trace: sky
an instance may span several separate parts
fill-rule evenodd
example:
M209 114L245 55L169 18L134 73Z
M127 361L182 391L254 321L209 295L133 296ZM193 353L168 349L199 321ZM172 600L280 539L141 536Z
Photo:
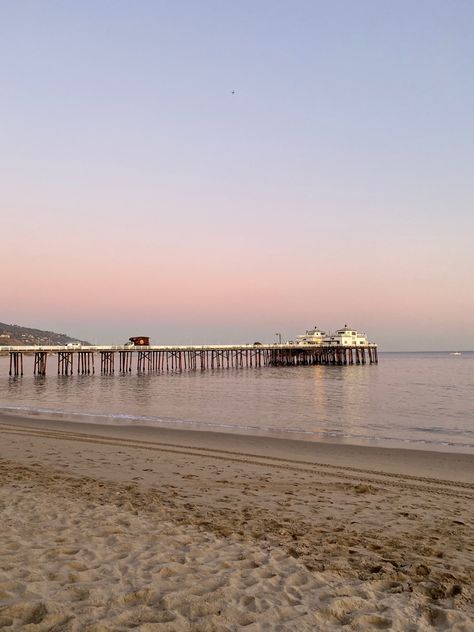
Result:
M61 332L96 343L121 343L134 335L149 335L155 344L274 342L279 332L285 341L314 326L331 331L346 324L368 334L384 350L474 350L474 77L474 3L470 0L306 0L94 1L0 0L0 321Z

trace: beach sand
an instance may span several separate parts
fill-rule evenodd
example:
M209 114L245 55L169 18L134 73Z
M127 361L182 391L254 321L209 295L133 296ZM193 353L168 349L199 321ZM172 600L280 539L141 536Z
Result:
M116 427L4 416L0 418L0 629L33 631L86 630L198 631L329 630L474 630L473 582L474 578L474 456L419 451L360 447L164 429Z

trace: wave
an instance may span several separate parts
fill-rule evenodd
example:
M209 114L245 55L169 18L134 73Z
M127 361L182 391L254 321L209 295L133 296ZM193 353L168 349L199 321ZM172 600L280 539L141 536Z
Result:
M406 429L422 433L429 433L438 434L453 435L470 437L474 437L474 430L467 429L463 428L458 428L452 427L448 428L444 428L440 426L426 427L421 427L415 426L413 427L409 427Z
M309 440L334 440L347 443L354 442L362 442L362 444L398 445L438 448L461 449L474 451L474 443L457 441L446 439L440 440L426 437L422 438L392 436L384 433L376 435L343 431L333 428L312 430L296 427L291 427L252 425L235 423L215 422L160 416L140 415L124 413L104 413L81 411L75 411L45 407L15 406L5 406L0 406L0 412L25 416L62 419L66 418L70 420L95 424L152 426L157 427L186 427L197 430L205 429L216 432L233 432L238 434L283 436L290 435L296 438L305 438ZM426 433L445 434L470 437L474 434L471 430L414 427L409 430ZM376 425L379 430L387 430L388 426Z

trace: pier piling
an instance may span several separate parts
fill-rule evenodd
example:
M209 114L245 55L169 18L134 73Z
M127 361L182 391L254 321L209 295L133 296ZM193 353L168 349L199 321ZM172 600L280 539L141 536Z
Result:
M36 352L34 358L34 375L45 376L46 374L47 359L48 355L47 352Z
M23 352L10 352L9 375L17 377L23 375Z
M59 351L58 354L58 374L65 375L73 375L73 361L74 353L71 351Z

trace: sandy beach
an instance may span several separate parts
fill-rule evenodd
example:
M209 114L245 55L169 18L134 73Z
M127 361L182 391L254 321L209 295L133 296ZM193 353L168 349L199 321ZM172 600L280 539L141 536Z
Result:
M474 630L473 584L474 580L474 456L422 451L357 447L209 433L133 427L113 427L4 415L0 420L0 513L0 628L7 630L152 630L209 632L240 630Z

